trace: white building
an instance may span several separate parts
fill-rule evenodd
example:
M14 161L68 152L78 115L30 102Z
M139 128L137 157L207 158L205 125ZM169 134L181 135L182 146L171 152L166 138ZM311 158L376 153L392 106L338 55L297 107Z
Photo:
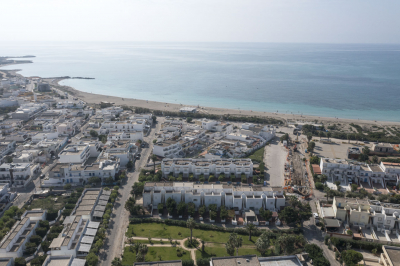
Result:
M200 125L203 129L211 132L209 135L210 138L225 136L233 132L233 127L230 123L222 122L214 120L211 120L204 118L203 119L195 120L195 124Z
M147 182L144 187L143 196L143 206L156 209L160 203L165 204L168 198L172 198L178 203L182 201L186 203L193 202L197 208L203 205L207 206L215 203L218 207L225 206L229 209L234 209L238 211L244 211L252 209L257 213L262 208L274 211L279 210L285 206L285 199L282 187L247 186L238 186L218 184L201 184L176 182L154 183Z
M245 123L243 124L242 124L240 132L245 135L252 136L259 136L268 141L275 137L276 132L276 128L273 127L268 125L264 126L260 126L250 123Z
M12 118L15 119L20 119L26 121L33 118L34 117L41 112L45 111L48 108L46 104L27 103L22 105L13 113L12 114Z
M52 140L58 138L58 133L56 132L48 132L44 133L41 132L37 133L31 137L33 143L38 143L44 140Z
M49 257L48 255L42 266L85 266L86 261L85 259L73 258L75 257L71 255L67 255L63 256L62 255L58 256L54 256L50 255Z
M99 113L103 115L110 115L115 116L121 114L123 112L123 108L116 106L110 106L112 107L105 108L98 110Z
M0 99L0 106L1 108L5 107L18 106L19 104L18 99L17 99L13 97L9 97L11 98L6 98Z
M138 152L138 147L133 143L129 141L115 141L111 142L107 142L104 148L103 153L108 159L110 156L114 156L119 158L121 167L125 167L130 160L134 161L134 157Z
M0 142L0 157L3 157L11 153L15 150L16 145L16 141L2 141L4 142Z
M62 186L69 183L71 184L82 185L87 184L90 177L99 177L102 182L106 182L110 177L115 180L115 174L119 173L120 167L119 157L114 157L116 158L106 160L102 159L99 159L95 162L91 164L82 164L60 163L55 164L49 172L48 176L44 180L42 186L48 187L53 186Z
M78 121L74 119L69 119L71 120L65 121L56 125L56 129L59 136L73 136L77 130L80 123L78 123Z
M154 154L161 157L168 158L172 158L179 157L182 150L181 140L175 140L169 139L171 140L167 140L155 143L153 146L153 154Z
M59 154L59 162L62 163L81 163L79 164L85 163L90 156L90 150L89 145L85 144L70 144L65 147Z
M145 128L145 122L142 120L137 120L135 121L111 121L102 123L100 130L100 134L106 134L110 132L112 133L123 132L129 133L132 132L143 131Z
M244 174L248 177L253 176L253 164L251 159L162 159L161 169L164 175L167 176L172 173L174 176L178 176L181 172L185 178L190 174L193 174L195 178L199 178L201 175L208 176L211 174L217 175L222 174L229 176L233 174L238 177Z
M0 182L5 183L9 183L13 186L18 187L26 187L32 180L32 176L35 174L39 173L40 169L39 165L35 165L28 163L3 163L0 167ZM13 179L13 184L11 184L11 173L12 171Z
M20 119L7 119L7 120L0 122L0 128L3 134L4 133L10 133L20 129L22 126L22 120Z
M89 221L88 219L84 219L80 216L67 216L63 222L64 228L58 237L53 240L49 247L50 248L50 252L52 256L66 256L64 255L76 257L78 254L78 249L85 234Z
M187 113L196 113L197 111L197 109L193 107L184 107L180 109L180 112Z
M35 232L35 230L38 226L40 220L44 220L46 216L46 211L26 211L22 217L21 216L21 221L17 221L8 234L1 240L0 245L0 257L4 258L7 257L17 258L18 257L22 257L26 244Z
M63 100L65 101L60 101L56 104L56 108L59 109L83 109L86 105L86 103L85 102L80 100L73 101L67 100Z
M109 141L128 140L134 142L138 141L139 140L143 140L143 132L141 131L136 131L132 132L113 132L108 134L107 139Z
M356 183L363 187L368 188L374 187L378 189L386 189L387 186L392 186L398 184L400 169L397 165L382 163L380 165L361 163L356 161L333 159L325 158L321 158L320 164L321 172L328 177L328 181L333 182L340 181L342 186L351 183Z

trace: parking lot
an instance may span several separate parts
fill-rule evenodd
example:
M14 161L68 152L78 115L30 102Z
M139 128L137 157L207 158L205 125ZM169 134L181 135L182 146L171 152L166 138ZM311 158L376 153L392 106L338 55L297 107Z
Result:
M275 137L274 139L270 141L270 145L267 145L265 148L264 160L265 164L266 178L267 185L272 186L284 186L284 170L287 154L288 152L279 141L279 137Z
M346 159L347 157L347 149L350 147L358 147L361 151L363 147L364 146L350 143L343 144L342 142L327 142L323 143L318 140L314 140L316 144L314 151L314 152L317 156L322 157L337 159Z

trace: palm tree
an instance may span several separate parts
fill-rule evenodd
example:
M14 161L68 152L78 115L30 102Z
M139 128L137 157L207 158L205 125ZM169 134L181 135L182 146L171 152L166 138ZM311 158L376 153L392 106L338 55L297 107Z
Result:
M241 236L240 238L236 233L231 233L229 237L228 243L235 249L236 249L237 257L238 255L238 250L242 245L243 240Z
M113 260L111 265L114 266L122 266L122 262L120 258L115 257L114 260Z
M252 232L253 232L257 230L257 227L252 223L247 223L247 226L246 224L245 228L249 233L249 241L251 241L251 236Z
M320 130L318 134L319 136L321 141L321 139L322 135L323 137L323 132L321 131Z
M151 155L151 160L153 161L154 171L154 176L155 174L155 167L156 167L155 163L158 159L158 157L154 154Z
M333 134L331 132L327 132L327 134L326 134L328 138L328 141L331 136Z
M189 218L191 219L188 219L187 224L187 226L190 230L191 231L190 244L192 244L192 230L195 228L196 224L195 220L193 218Z
M312 140L312 134L311 133L307 134L308 143L309 142Z
M326 186L324 189L325 194L326 193L327 200L328 202L328 198L331 190L330 188Z

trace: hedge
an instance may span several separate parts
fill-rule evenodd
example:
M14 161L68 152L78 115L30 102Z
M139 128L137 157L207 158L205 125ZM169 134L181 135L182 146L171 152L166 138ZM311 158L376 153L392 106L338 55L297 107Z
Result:
M353 248L359 248L368 250L373 251L371 250L376 249L379 251L377 252L382 252L382 248L383 244L358 240L346 239L331 237L331 243L338 248L341 249L346 247L347 243L350 243ZM400 246L398 245L389 245L392 246Z
M197 258L196 261L198 266L208 266L210 263L210 259L206 258Z
M131 224L150 223L159 223L169 225L177 226L187 228L187 221L173 220L169 219L165 220L150 218L131 218L130 221ZM243 228L229 228L214 226L216 225L196 223L195 229L208 230L224 232L228 232L230 233L234 232L241 235L248 235L248 231ZM290 234L302 234L302 229L295 228L294 229L290 229L280 230L276 229L268 231L270 238L276 238L283 233ZM252 236L259 236L266 231L259 230L252 232Z

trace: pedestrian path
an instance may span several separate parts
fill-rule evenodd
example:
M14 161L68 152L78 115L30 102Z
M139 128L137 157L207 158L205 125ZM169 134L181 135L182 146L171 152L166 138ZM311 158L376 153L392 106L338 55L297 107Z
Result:
M178 247L178 246L185 250L189 251L193 260L195 265L197 265L196 256L196 251L202 248L202 244L200 239L194 238L193 239L193 240L197 240L199 242L199 246L196 248L189 248L184 246L185 241L190 239L191 238L186 238L181 240L173 239L172 238L172 242L178 241L176 242L180 243L178 245L174 244L148 244L149 246L154 247ZM131 237L127 239L130 240L128 239L137 240L148 240L148 238L144 237ZM162 238L151 238L151 241L161 241L161 240L165 241L169 241L168 239ZM135 244L125 244L125 247L130 246Z

